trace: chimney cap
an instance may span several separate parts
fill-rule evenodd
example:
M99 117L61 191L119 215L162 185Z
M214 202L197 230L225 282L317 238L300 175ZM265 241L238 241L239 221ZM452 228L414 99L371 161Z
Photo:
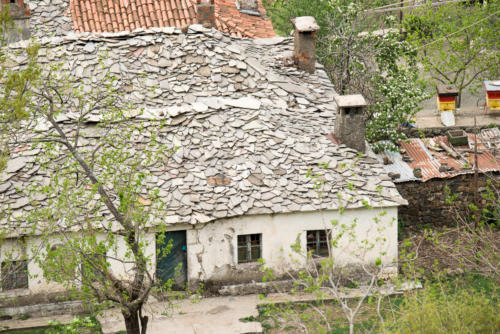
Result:
M341 95L335 96L335 101L339 108L352 107L359 107L366 106L367 104L363 96L359 94L355 94L357 95Z
M295 29L300 32L311 32L319 30L320 28L316 21L314 17L310 16L304 16L300 17L297 17L291 20L294 25Z

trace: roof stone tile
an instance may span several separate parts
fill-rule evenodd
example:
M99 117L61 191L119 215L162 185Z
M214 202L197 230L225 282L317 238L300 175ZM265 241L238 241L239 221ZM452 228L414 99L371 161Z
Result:
M105 52L107 65L117 72L118 83L130 81L137 82L135 90L124 90L126 100L142 108L131 112L130 117L144 125L144 130L133 139L138 146L129 153L136 154L151 137L150 119L163 119L166 125L157 138L168 147L180 147L162 169L150 169L152 177L147 180L148 187L158 190L166 204L165 223L201 223L224 217L232 217L245 214L280 213L338 208L341 204L348 208L363 208L363 201L368 200L373 207L396 206L405 203L388 177L381 163L366 156L359 158L357 152L343 145L334 145L327 137L335 126L335 91L322 69L311 75L285 65L293 47L292 39L276 38L265 40L240 39L197 25L189 27L184 34L177 28L158 28L154 30L129 33L75 34L41 40L40 64L62 61L73 76L88 85L98 85L102 71L97 61ZM0 211L11 209L14 217L24 217L36 198L26 199L27 194L20 194L18 189L27 189L35 182L50 182L50 171L42 169L32 155L35 150L23 146L11 148L12 154L8 169L0 175ZM100 121L100 114L91 114L83 131L81 145L90 148L101 135L91 123ZM307 174L308 170L323 175L326 181L323 195L319 196ZM7 55L14 55L25 43L10 44ZM160 68L157 59L167 59L172 65ZM210 67L213 76L203 76L200 69ZM71 123L73 116L69 114L57 121ZM240 71L236 73L221 71L226 66ZM328 162L327 170L318 166L319 162ZM287 94L277 92L278 83ZM148 76L142 82L144 70L149 70ZM36 131L53 131L47 126ZM347 203L339 203L339 193ZM39 205L46 205L46 200L39 199ZM18 226L26 221L11 221ZM238 75L245 80L236 82ZM241 86L240 90L235 90L236 83ZM67 61L68 57L79 62ZM103 217L110 214L103 210Z

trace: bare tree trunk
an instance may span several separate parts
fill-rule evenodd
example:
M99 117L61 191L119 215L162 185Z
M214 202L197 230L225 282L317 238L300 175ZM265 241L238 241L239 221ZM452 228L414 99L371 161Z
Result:
M402 25L403 17L403 13L404 1L402 0L400 0L400 4L399 19L399 23L401 27Z
M140 334L139 314L138 310L134 312L130 312L130 314L125 313L127 312L122 312L122 316L123 315L126 328L126 333L129 334Z
M146 334L148 321L148 316L141 316L141 312L142 306L140 308L134 311L128 311L131 313L122 312L126 328L126 334Z
M478 131L476 119L476 115L474 112L474 204L476 207L475 217L474 222L474 229L476 229L480 219L479 201L478 188L479 188L478 183L478 159L477 155L478 153L477 148L478 144L477 139L477 133Z
M460 108L461 106L461 102L462 90L459 90L458 96L456 98L456 108Z

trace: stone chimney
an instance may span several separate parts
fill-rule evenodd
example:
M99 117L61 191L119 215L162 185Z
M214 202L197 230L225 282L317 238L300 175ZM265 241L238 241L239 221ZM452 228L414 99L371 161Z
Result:
M214 0L208 0L204 1L200 0L197 0L197 19L199 24L203 25L203 27L208 28L215 27Z
M352 95L336 96L335 99L338 109L334 133L336 138L343 144L360 152L365 152L365 114L366 102L363 96L358 94L359 95Z
M239 11L246 14L260 16L258 0L236 0L236 5Z
M30 12L29 8L25 5L24 0L1 0L1 3L3 6L8 5L9 7L9 12L10 16L14 19L21 18L25 18L30 16Z
M294 38L294 55L293 53L294 62L298 68L309 73L315 73L315 47L316 31L320 29L314 17L308 16L303 17L298 17L291 20L295 27Z
M2 6L8 6L9 14L13 20L15 26L11 27L7 27L4 31L3 39L10 43L17 42L17 41L29 39L31 34L29 19L30 17L30 9L25 5L24 0L1 0Z

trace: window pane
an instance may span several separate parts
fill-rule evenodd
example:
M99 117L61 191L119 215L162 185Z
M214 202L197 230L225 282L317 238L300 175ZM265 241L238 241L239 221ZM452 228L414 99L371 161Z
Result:
M248 262L247 261L247 252L246 247L238 247L238 263Z
M1 266L1 272L2 280L1 284L2 290L7 290L24 288L28 288L28 271L27 261L10 261L6 262L3 262Z
M238 243L238 263L250 262L257 261L261 256L261 234L251 234L249 235L238 235L237 239Z
M312 231L307 231L306 237L307 251L312 251L315 255L322 256L328 256L329 252L328 249L328 245L327 230L314 230Z
M307 241L307 251L312 251L316 252L316 231L307 231L306 239Z
M255 261L259 259L261 257L260 252L260 246L252 246L251 253L251 260Z

